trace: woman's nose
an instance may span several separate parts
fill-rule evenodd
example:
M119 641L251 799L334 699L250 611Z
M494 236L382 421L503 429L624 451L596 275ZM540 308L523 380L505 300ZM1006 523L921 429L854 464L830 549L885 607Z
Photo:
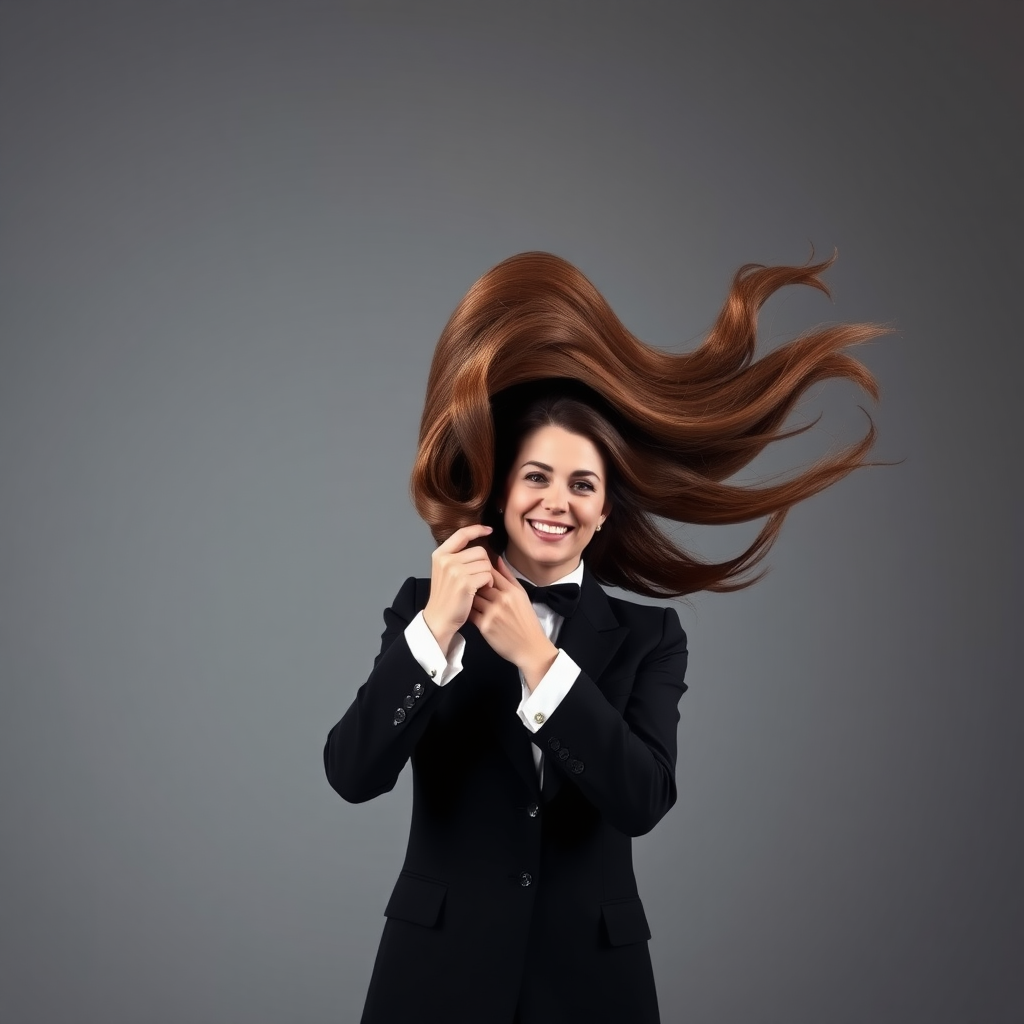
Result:
M567 500L564 490L557 485L552 485L546 492L544 496L544 502L545 508L552 512L559 511L565 511Z

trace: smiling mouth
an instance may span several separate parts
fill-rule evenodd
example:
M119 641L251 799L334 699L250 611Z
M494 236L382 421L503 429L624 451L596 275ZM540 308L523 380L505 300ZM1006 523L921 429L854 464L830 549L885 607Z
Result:
M553 525L527 519L527 521L534 532L546 538L556 538L565 536L574 528L567 525Z

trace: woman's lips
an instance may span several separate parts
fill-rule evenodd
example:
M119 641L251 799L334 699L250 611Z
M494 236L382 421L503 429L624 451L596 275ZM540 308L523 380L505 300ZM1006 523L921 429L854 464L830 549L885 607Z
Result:
M564 539L571 533L573 528L565 525L564 532L546 532L542 529L538 528L532 521L527 520L533 535L539 539L549 543L555 543Z

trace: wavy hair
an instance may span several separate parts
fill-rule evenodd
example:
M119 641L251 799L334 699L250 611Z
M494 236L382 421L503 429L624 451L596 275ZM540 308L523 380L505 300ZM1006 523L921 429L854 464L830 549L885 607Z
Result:
M761 565L792 506L865 465L876 434L870 415L864 437L780 482L750 486L723 482L748 464L771 443L800 434L816 421L783 432L781 425L809 386L832 377L852 381L877 402L878 385L866 366L842 350L889 332L887 327L866 323L830 325L808 332L755 359L758 311L770 296L785 285L802 284L830 294L820 276L837 257L801 266L744 265L735 274L728 297L707 337L692 352L674 353L652 347L630 334L592 283L573 264L546 252L526 252L503 261L478 279L453 312L437 343L429 375L410 490L414 504L438 543L462 526L482 521L501 526L493 505L518 441L540 423L554 423L590 438L605 458L612 509L607 528L595 536L586 551L587 565L600 582L652 597L681 596L703 590L725 592L752 585L767 571ZM657 518L693 524L735 524L768 517L752 543L735 557L719 562L706 562L679 547L656 522Z

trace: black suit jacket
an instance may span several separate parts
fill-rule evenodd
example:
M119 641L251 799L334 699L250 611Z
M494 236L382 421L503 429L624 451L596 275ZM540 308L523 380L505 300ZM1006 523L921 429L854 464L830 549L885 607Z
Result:
M675 802L677 703L685 689L686 639L675 610L609 598L585 568L579 608L563 625L557 642L581 668L581 676L535 735L516 716L522 690L516 666L497 655L473 626L465 624L464 671L440 688L414 660L402 632L429 596L429 580L409 578L384 614L386 626L373 670L342 719L331 729L324 751L325 770L333 788L348 801L361 802L391 790L408 759L413 765L413 812L406 860L384 914L387 918L364 1009L363 1024L505 1024L518 1009L523 1021L655 1022L659 1019L647 941L651 937L634 878L630 837L648 832ZM531 741L541 746L545 760L543 792L534 767Z

